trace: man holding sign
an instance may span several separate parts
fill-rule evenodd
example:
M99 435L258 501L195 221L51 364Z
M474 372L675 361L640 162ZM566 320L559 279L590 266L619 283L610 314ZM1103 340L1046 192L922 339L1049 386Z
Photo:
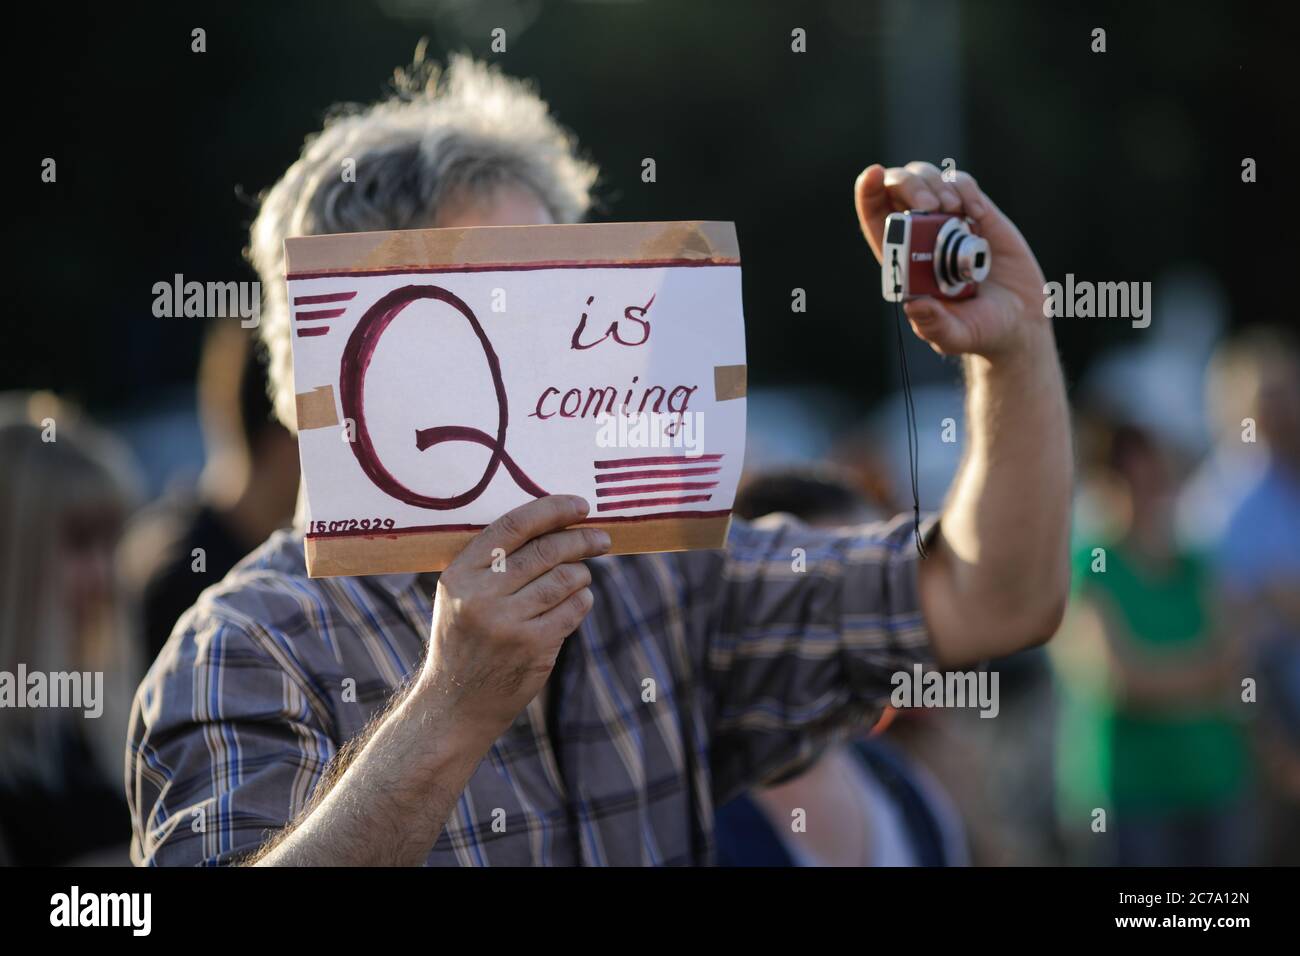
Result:
M993 267L976 298L943 304L922 298L904 306L914 332L941 352L965 356L969 404L968 453L940 517L922 525L929 557L918 560L910 518L829 532L785 521L761 528L735 521L718 549L742 449L725 417L743 406L743 378L714 369L743 366L742 343L722 348L711 334L693 356L639 345L646 321L653 342L691 302L714 301L709 314L729 315L727 231L697 223L670 234L640 231L619 255L598 257L586 323L543 284L475 285L476 227L551 226L583 215L593 174L528 90L467 60L454 62L444 86L332 120L265 199L251 245L268 299L264 322L280 418L298 425L309 494L297 529L275 535L182 618L137 696L128 756L136 861L163 864L683 865L711 862L713 807L738 792L803 767L838 736L872 721L889 697L892 674L918 663L954 667L1013 652L1051 637L1066 601L1072 460L1065 397L1051 329L1042 313L1043 277L1022 236L966 174L949 183L930 164L867 168L855 186L863 235L879 260L886 216L907 209L966 214L989 245ZM644 388L671 415L695 409L667 399L674 387L690 388L722 423L693 448L614 453L586 462L591 493L576 496L538 436L595 426L582 417L602 349L620 407L639 406ZM285 238L362 232L381 236L367 253L319 268L282 256ZM473 391L460 422L420 418L445 390L426 391L401 353L417 348L443 363L435 377ZM634 472L630 459L714 454L705 475L641 478L601 481L603 461ZM558 357L531 358L501 333L511 316L537 330L568 328ZM472 377L437 356L428 328L482 345ZM613 303L631 285L601 276L639 261L655 275L639 297ZM710 487L600 495L608 487L679 482ZM506 318L488 320L483 307L498 286L507 292ZM591 250L547 256L552 262L592 266ZM357 182L339 181L340 163L355 157ZM489 271L510 272L497 240ZM436 482L419 465L439 453ZM357 285L388 276L391 289ZM412 279L417 259L435 271Z

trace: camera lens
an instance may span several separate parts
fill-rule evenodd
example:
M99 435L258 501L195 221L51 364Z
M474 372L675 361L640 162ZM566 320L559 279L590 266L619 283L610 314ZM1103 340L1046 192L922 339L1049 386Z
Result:
M966 283L983 281L987 277L991 263L991 254L987 241L971 232L968 222L959 217L951 217L940 229L936 242L934 259L936 278L943 294L956 295Z
M967 234L954 241L953 246L951 274L957 276L959 281L982 282L989 272L988 262L989 258L987 241L982 238Z

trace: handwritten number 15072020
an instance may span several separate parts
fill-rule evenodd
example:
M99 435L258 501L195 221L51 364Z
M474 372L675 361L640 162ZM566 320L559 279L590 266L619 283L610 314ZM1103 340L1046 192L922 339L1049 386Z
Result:
M391 518L357 519L353 518L333 521L314 521L310 522L309 532L314 534L361 530L366 531L376 531L389 530L395 528L395 520Z

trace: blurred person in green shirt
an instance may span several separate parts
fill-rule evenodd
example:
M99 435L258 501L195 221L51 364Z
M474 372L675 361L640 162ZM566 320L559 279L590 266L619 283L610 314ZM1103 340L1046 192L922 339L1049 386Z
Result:
M1101 517L1100 527L1083 532L1075 556L1074 601L1063 642L1054 650L1061 682L1057 772L1062 821L1067 832L1087 833L1097 840L1087 858L1125 865L1230 865L1250 862L1251 850L1246 802L1249 786L1249 756L1239 721L1244 706L1233 690L1240 683L1239 650L1223 640L1213 618L1213 582L1206 561L1176 543L1173 507L1179 483L1174 455L1150 431L1123 423L1103 428L1097 443L1101 466L1092 485ZM1098 809L1105 810L1108 840L1098 835Z

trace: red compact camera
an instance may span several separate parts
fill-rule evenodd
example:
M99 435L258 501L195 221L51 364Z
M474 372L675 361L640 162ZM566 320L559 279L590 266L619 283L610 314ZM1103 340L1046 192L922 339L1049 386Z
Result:
M975 297L979 283L987 277L991 263L988 241L972 233L970 219L945 213L910 211L890 214L886 219L882 252L882 292L886 301L901 302L923 296L954 300Z

